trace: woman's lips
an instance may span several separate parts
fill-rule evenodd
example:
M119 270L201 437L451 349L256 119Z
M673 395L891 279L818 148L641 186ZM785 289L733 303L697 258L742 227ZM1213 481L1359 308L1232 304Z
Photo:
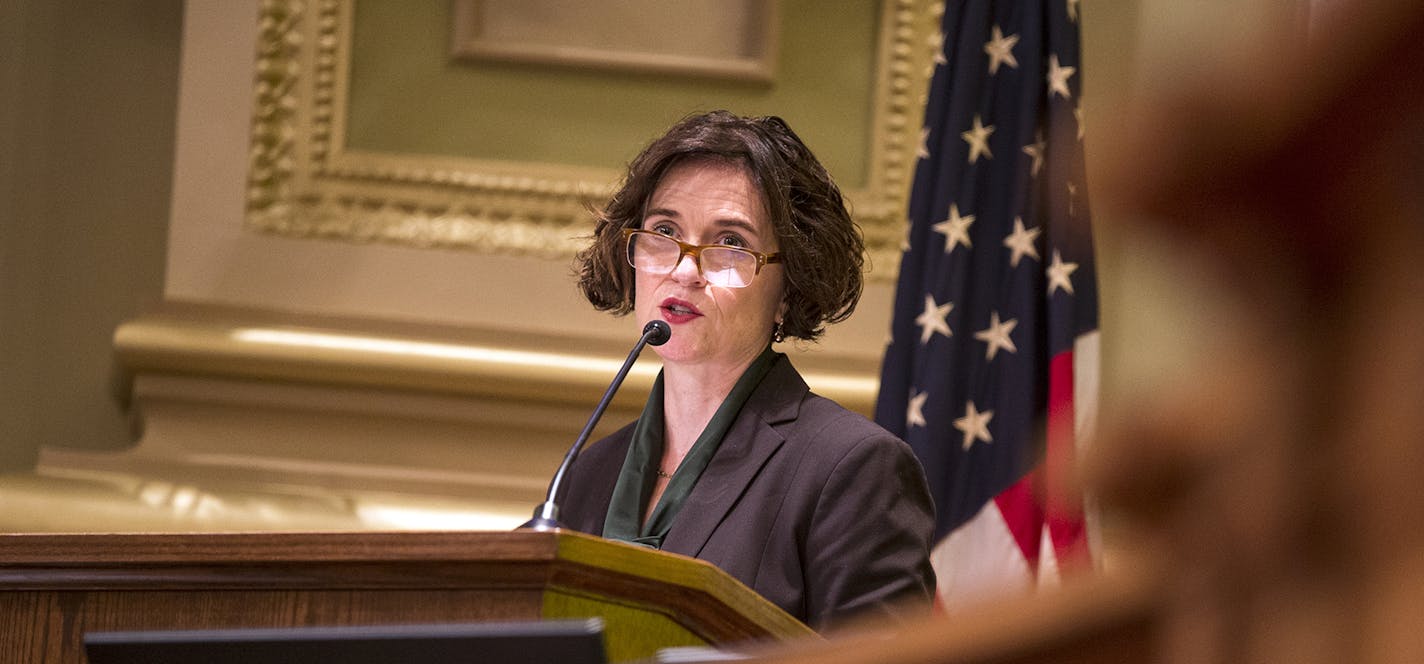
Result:
M659 308L663 313L666 321L674 324L687 322L703 315L697 308L690 303L674 298L668 298L661 303Z

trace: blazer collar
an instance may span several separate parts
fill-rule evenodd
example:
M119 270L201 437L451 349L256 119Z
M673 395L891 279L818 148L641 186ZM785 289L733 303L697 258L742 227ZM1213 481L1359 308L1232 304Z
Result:
M714 457L704 471L684 504L663 545L662 550L693 556L698 555L714 531L786 439L775 425L795 420L809 388L786 356L781 356L741 410Z

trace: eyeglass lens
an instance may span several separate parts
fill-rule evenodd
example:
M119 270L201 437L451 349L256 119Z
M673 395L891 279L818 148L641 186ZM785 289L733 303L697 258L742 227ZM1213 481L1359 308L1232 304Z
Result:
M737 288L747 286L755 275L757 264L756 256L732 247L702 246L697 253L699 267L704 278L712 285ZM674 239L653 233L636 233L629 237L628 256L630 264L636 269L650 273L667 274L674 270L684 254L678 243Z

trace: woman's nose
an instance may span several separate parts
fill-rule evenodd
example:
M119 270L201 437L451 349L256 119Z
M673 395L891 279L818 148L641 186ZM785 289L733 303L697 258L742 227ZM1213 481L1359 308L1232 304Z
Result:
M684 254L679 260L672 273L673 278L681 283L695 284L700 283L703 279L698 262L697 258L690 254Z

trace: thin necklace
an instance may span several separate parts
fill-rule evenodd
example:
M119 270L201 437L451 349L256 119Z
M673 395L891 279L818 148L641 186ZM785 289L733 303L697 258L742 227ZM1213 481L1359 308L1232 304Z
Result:
M656 473L657 477L662 478L669 479L673 476L668 473L661 468L657 468Z

